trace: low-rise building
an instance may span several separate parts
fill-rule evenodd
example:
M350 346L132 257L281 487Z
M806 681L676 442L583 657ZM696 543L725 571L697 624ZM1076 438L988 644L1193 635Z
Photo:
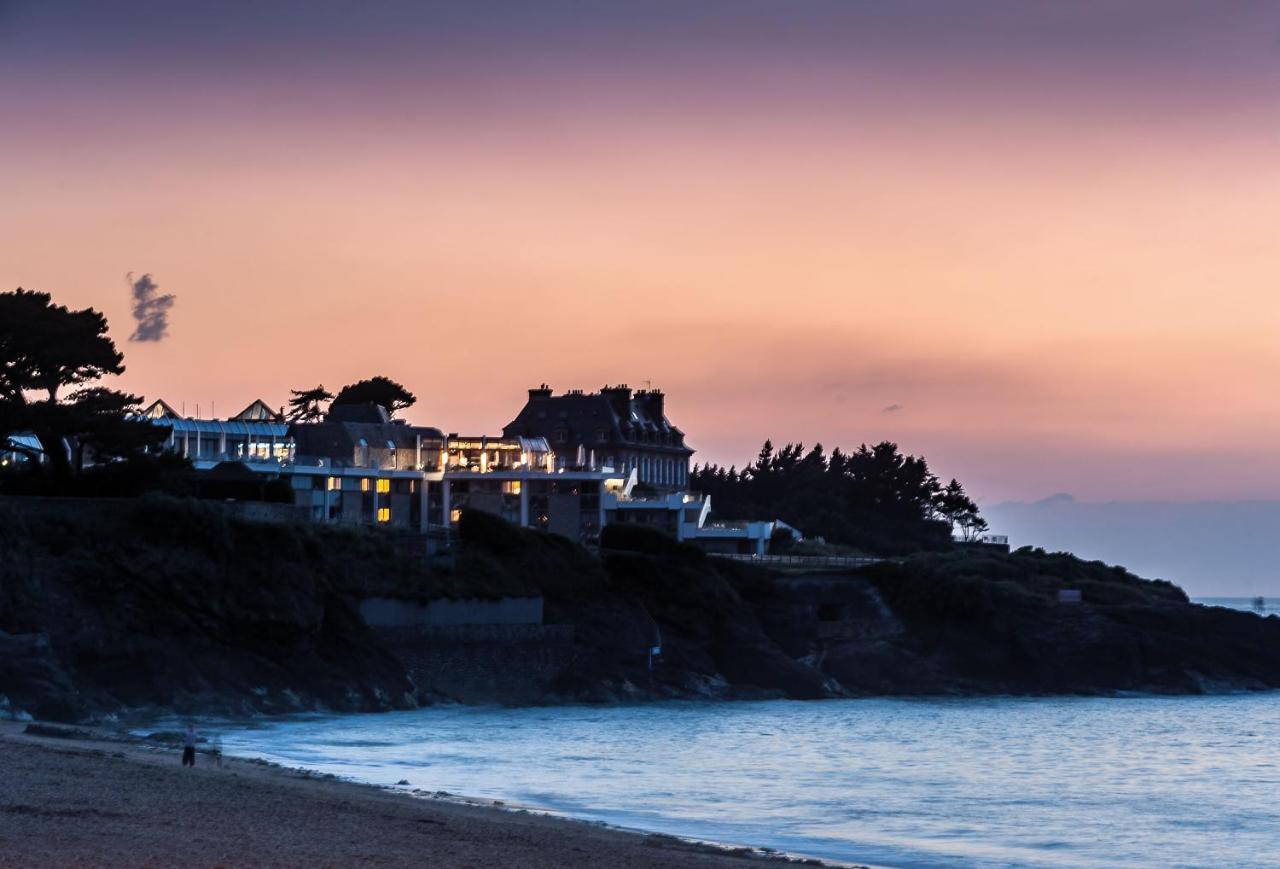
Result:
M769 521L711 521L711 497L699 493L683 492L637 494L638 489L628 488L606 494L605 511L607 524L638 524L664 531L682 542L691 543L711 553L752 555L761 556L766 554L776 523Z
M289 433L289 424L259 399L237 414L226 419L194 418L181 415L163 400L155 400L141 412L140 417L171 427L167 449L190 459L197 469L206 470L221 461L275 460L286 463L292 459L294 445Z
M462 510L470 508L497 515L517 525L558 534L587 543L595 543L605 522L603 495L611 481L620 486L623 481L612 470L564 465L542 437L471 437L452 434L445 439L443 485L440 492L441 512L452 526L458 521Z
M596 543L605 520L602 495L615 473L563 465L543 438L442 435L439 429L412 425L393 419L378 405L334 405L322 422L289 424L272 415L251 418L244 412L226 420L184 418L161 400L148 407L144 417L172 427L166 449L189 458L196 470L208 473L208 482L252 493L252 480L285 482L299 518L328 523L376 525L422 534L433 532L447 535L467 507L495 514L524 527L557 533L585 543ZM245 411L266 405L257 401Z

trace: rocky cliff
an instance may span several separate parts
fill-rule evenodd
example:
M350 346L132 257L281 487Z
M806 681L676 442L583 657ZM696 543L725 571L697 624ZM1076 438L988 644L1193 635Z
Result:
M1280 619L1193 605L1178 588L1064 554L959 552L923 555L845 573L781 574L713 558L654 533L630 530L608 535L599 555L559 538L516 529L490 516L467 515L456 554L432 566L395 555L395 539L374 533L232 520L215 505L160 499L59 503L9 500L0 507L0 708L68 721L142 708L197 712L279 712L319 708L354 711L400 708L441 699L483 702L607 701L659 697L824 697L890 694L1161 691L1179 693L1280 687ZM511 667L512 655L483 646L432 651L422 660L367 628L357 610L361 598L496 597L541 594L557 645L529 667ZM1080 592L1080 603L1058 602L1063 588ZM650 667L650 648L663 650Z
M0 518L0 703L49 719L68 720L151 706L190 711L275 712L320 706L348 710L387 709L412 703L412 689L397 660L376 643L345 593L366 569L401 569L394 557L366 547L361 539L229 520L212 506L166 500L67 502L15 499L4 503Z

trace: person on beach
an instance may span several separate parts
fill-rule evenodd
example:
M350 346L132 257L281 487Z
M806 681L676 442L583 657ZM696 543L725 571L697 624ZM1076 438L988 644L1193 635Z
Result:
M197 733L193 723L188 723L184 737L184 745L182 757L182 765L194 767L197 738Z

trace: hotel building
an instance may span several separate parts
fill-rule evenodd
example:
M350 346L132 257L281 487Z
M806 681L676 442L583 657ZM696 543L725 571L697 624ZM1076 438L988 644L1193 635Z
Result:
M153 402L141 415L172 429L165 448L190 459L203 480L233 488L238 483L285 482L295 518L324 523L383 526L418 535L447 538L465 508L484 511L523 527L555 533L588 544L598 544L603 526L612 523L644 524L712 551L764 555L774 523L711 523L709 497L683 491L691 451L663 413L662 393L652 389L633 394L625 387L607 388L595 394L572 392L557 397L543 387L530 391L529 402L501 437L458 435L390 419L385 409L373 404L332 406L322 423L289 423L259 399L228 420L184 418L163 401Z

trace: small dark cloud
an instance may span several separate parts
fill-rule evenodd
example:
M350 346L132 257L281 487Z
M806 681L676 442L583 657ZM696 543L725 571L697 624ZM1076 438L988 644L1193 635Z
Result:
M157 342L166 337L168 328L168 313L175 301L175 296L171 294L159 294L159 286L153 279L150 273L146 273L135 280L132 271L126 276L131 288L133 300L132 313L137 325L129 340L136 342Z
M1063 504L1071 504L1076 501L1075 497L1069 493L1059 492L1042 499L1033 503L1032 506L1051 506Z
M892 413L897 412L903 409L902 405L895 403L889 405L882 408L881 413Z

